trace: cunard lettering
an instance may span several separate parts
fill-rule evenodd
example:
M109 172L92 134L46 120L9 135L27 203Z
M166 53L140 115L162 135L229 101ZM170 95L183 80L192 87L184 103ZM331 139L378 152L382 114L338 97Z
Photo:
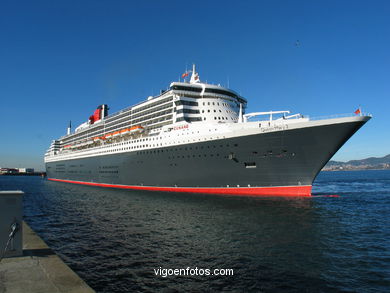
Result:
M187 123L186 125L178 126L174 127L173 130L177 130L186 129L189 127Z

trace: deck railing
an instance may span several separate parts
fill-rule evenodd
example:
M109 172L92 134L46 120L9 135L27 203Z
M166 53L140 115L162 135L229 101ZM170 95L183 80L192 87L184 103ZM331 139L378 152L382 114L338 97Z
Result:
M313 121L317 120L321 120L337 118L343 118L359 116L373 116L369 113L363 113L359 114L351 113L344 113L342 114L338 114L321 116L317 116L311 117L307 115L305 115L305 118L309 118L309 120Z

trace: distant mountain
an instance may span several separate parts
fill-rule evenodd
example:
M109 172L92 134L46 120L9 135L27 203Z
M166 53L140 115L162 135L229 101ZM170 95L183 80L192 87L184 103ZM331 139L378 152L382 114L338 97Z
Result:
M390 154L388 155L380 158L374 157L372 157L360 160L351 160L347 162L333 161L329 161L323 169L324 171L339 170L351 170L374 169L390 169Z

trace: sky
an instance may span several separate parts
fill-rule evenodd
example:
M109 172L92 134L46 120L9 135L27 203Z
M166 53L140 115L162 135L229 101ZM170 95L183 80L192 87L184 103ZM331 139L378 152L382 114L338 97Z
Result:
M332 159L343 161L374 156L380 157L390 153L389 119L390 93L390 1L275 0L241 1L191 1L151 0L147 1L69 0L48 1L2 0L0 4L0 104L1 114L0 167L32 167L38 170L44 170L43 156L51 141L65 134L70 120L75 127L87 120L97 106L104 103L109 105L111 113L141 101L152 95L156 95L195 63L202 81L228 86L248 99L247 112L286 110L315 117L354 112L360 105L364 112L372 113L373 118L348 141Z

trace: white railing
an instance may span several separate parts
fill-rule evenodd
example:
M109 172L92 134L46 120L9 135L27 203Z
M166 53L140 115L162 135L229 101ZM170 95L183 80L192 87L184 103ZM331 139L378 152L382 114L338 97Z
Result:
M260 118L252 120L253 121L268 121L270 122L280 120L287 120L291 121L293 119L300 119L304 118L311 121L330 119L339 118L343 118L359 116L367 116L371 117L373 116L369 113L363 113L363 112L358 114L354 113L348 113L328 115L311 117L309 115L295 114L287 116L285 115L291 113L288 111L271 111L267 112L258 112L250 113L243 115L244 121L244 122L248 122L251 118L263 116L269 116L268 119L260 120ZM276 118L275 115L279 115Z
M369 113L363 113L359 114L351 113L345 113L341 114L337 114L322 116L314 116L316 117L305 116L308 118L312 121L319 120L331 119L338 118L356 117L357 116L373 116Z
M300 114L295 114L287 116L284 114L288 114L291 112L289 111L270 111L268 112L258 112L250 113L243 115L244 121L244 122L248 122L248 120L254 117L267 116L269 116L269 118L265 120L254 120L257 121L270 121L270 122L278 120L298 119L303 118L307 118ZM276 117L276 120L274 115L278 115L279 113L279 116ZM280 113L281 114L283 115L280 116Z

